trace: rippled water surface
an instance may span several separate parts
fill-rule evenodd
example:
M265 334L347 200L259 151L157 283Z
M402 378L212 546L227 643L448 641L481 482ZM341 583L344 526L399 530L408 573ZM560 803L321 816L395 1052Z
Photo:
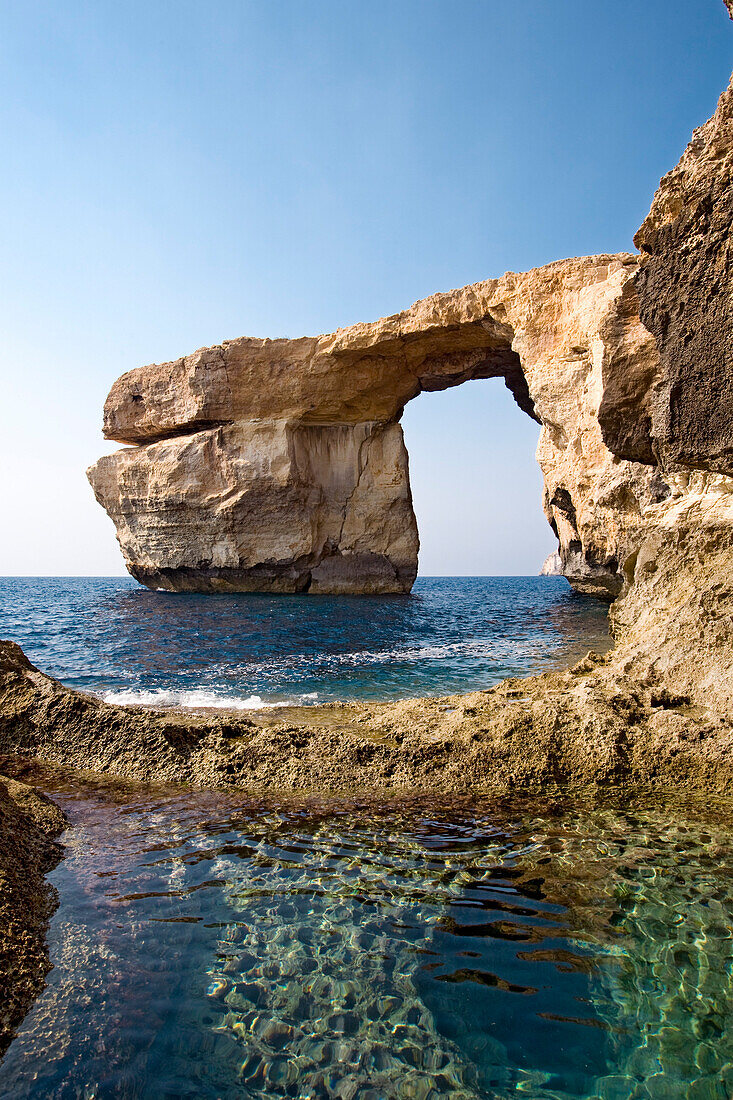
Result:
M77 826L65 836L69 854L52 875L62 901L49 935L54 971L0 1068L0 1098L241 1098L250 1097L425 1098L666 1098L729 1098L733 1089L733 855L730 832L693 808L554 802L391 804L383 807L239 804L231 796L68 789L49 784Z
M274 704L451 693L485 687L509 675L524 675L573 660L591 649L602 650L609 644L606 605L573 594L564 578L419 578L410 597L330 597L168 594L148 591L127 578L7 578L0 580L0 637L15 639L38 666L69 685L101 694L112 701L247 707Z
M61 901L48 937L54 970L0 1067L0 1100L161 1100L295 1097L343 1100L509 1100L731 1100L733 1089L733 863L729 808L560 799L389 803L379 806L244 800L243 796L67 784L42 773L36 779L63 805L75 826L64 835L68 857L51 873ZM124 579L29 579L1 581L0 635L17 640L39 666L72 685L123 701L249 706L453 692L552 667L607 644L606 607L573 596L561 578L446 578L420 580L412 597L381 599L180 595L149 592Z

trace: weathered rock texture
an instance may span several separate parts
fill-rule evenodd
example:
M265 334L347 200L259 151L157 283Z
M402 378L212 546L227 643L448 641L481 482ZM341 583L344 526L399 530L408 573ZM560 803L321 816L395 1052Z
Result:
M612 606L611 615L616 644L613 662L625 675L659 678L674 695L685 695L698 705L724 715L733 716L733 481L719 475L686 472L671 476L672 498L645 511L645 533L637 552L625 563L629 581L621 598Z
M672 469L678 465L733 474L733 299L731 290L733 198L733 86L728 85L712 118L695 132L678 165L662 179L649 214L634 240L643 255L639 272L633 282L639 314L646 328L655 336L660 355L656 362L617 365L611 362L604 373L604 393L599 417L606 443L619 456Z
M45 941L48 920L56 906L56 892L44 879L44 875L61 859L62 849L53 839L66 825L65 815L49 800L32 788L0 775L0 1058L31 1004L42 988L50 966ZM0 654L0 678L5 674L6 668Z
M649 215L636 237L642 253L639 272L634 281L640 315L656 339L661 354L654 369L644 373L629 371L621 364L610 364L604 375L604 394L599 413L604 439L616 453L652 464L669 488L668 496L643 510L638 546L623 563L626 582L622 597L611 610L617 646L614 662L627 674L661 676L670 692L688 695L698 704L728 715L733 714L733 485L733 470L733 312L731 308L731 215L733 211L733 86L728 85L711 120L697 131L676 168L662 180ZM628 426L643 425L635 434Z
M626 675L612 659L590 656L569 671L506 681L492 689L461 696L371 705L337 705L284 709L274 717L174 712L110 705L67 688L36 670L13 643L0 641L0 753L141 781L184 782L200 787L279 791L373 793L416 791L431 793L533 790L555 784L582 788L596 784L733 793L733 723L705 706L695 706L689 697L671 693L653 669Z
M545 511L558 536L564 572L578 590L613 598L624 580L620 564L636 543L641 510L667 494L665 482L641 464L619 461L604 445L598 419L605 371L614 363L642 377L656 371L658 355L654 340L638 319L633 283L639 264L630 254L564 260L524 274L513 274L425 299L400 314L319 337L294 340L234 340L171 363L134 370L115 382L105 407L105 435L136 446L101 459L88 473L96 495L113 519L128 568L142 583L161 588L336 592L409 592L417 570L418 536L410 495L407 458L398 421L406 403L423 391L439 390L473 379L504 377L519 406L541 424L537 456L545 478Z
M409 490L406 455L400 425L369 422L327 425L304 424L281 420L237 421L186 436L178 436L102 458L90 473L96 494L113 517L129 570L138 580L153 587L177 590L196 590L372 592L408 592L415 578L418 541Z

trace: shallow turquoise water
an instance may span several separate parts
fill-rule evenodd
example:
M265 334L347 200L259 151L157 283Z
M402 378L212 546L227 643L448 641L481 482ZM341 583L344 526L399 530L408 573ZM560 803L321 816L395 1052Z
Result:
M546 1098L725 1098L733 1088L733 854L730 831L694 806L573 804L552 799L482 803L396 803L380 806L251 803L227 795L69 789L47 781L77 826L67 834L68 857L52 875L62 900L49 936L55 970L0 1068L0 1098L112 1098L360 1097Z
M729 1100L733 1093L733 862L731 808L614 802L573 804L559 799L390 803L380 806L288 801L253 802L229 794L70 786L41 773L38 781L64 805L75 826L65 835L68 856L51 875L61 897L49 939L54 970L0 1068L0 1100L312 1098L500 1100ZM605 606L575 597L557 578L448 578L420 580L412 597L351 599L250 596L176 596L149 592L125 579L1 580L0 636L15 638L38 665L70 684L120 701L239 706L448 693L552 667L608 644Z
M241 707L268 705L447 694L484 688L510 675L525 675L569 662L592 649L603 650L609 643L606 604L574 595L564 578L513 577L459 578L419 578L411 596L359 597L170 594L147 591L129 578L0 578L0 635L18 642L37 666L71 686L99 693L112 701Z

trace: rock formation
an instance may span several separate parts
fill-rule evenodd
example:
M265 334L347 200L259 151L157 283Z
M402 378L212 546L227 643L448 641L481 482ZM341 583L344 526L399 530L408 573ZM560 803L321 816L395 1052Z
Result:
M546 557L539 574L541 576L562 576L562 560L558 551L553 551Z
M614 363L642 378L656 371L658 355L654 340L639 320L633 286L639 263L630 254L572 259L431 297L394 316L320 337L291 340L236 339L171 363L133 370L115 382L105 406L104 435L134 445L100 460L88 473L97 498L113 519L129 571L144 584L165 589L342 592L407 592L417 571L418 534L410 494L407 457L398 421L406 403L421 392L445 389L471 379L503 377L521 409L542 425L537 455L545 480L545 512L558 537L564 573L578 591L614 598L623 584L622 562L636 542L641 510L668 494L666 483L641 463L619 461L603 443L598 418L604 374Z
M47 922L57 903L56 891L44 881L44 876L61 858L62 848L53 840L68 823L57 806L35 789L0 775L0 991L0 1058L32 1002L43 987L45 977L50 967L45 940ZM0 655L0 679L8 672Z
M415 578L418 540L409 491L407 460L400 425L368 422L326 425L294 423L285 419L238 420L189 435L176 436L102 458L90 472L96 495L113 517L130 572L145 585L176 590L201 590L372 592L408 592Z
M571 670L505 681L491 689L466 695L375 704L334 704L323 707L284 708L275 714L190 713L111 705L67 688L36 670L14 643L0 641L0 753L145 782L182 782L205 788L235 788L253 791L337 792L382 799L390 792L458 793L535 791L556 784L577 788L595 785L644 786L730 795L733 791L733 722L704 707L692 708L690 697L670 693L661 674L625 674L616 658L589 656Z
M616 454L646 462L669 487L669 495L642 511L638 545L624 562L625 590L611 611L618 656L625 670L639 676L662 674L669 689L722 713L733 713L733 587L733 406L733 313L731 298L731 215L733 211L733 83L722 95L713 118L695 132L678 165L661 182L648 216L636 237L642 257L634 284L640 316L654 336L660 353L654 370L636 373L612 362L604 374L604 393L598 414L604 438Z
M733 195L733 85L721 95L716 112L706 124L696 130L678 165L662 179L649 214L634 238L641 253L641 265L633 286L639 302L635 306L646 328L655 336L660 358L643 364L609 363L604 373L604 392L599 414L604 439L614 453L628 459L657 464L667 470L682 466L733 475L733 295L731 291Z
M132 371L115 382L105 407L105 435L133 445L101 460L88 472L96 495L113 518L129 571L143 583L160 588L336 592L408 592L416 575L418 540L400 419L405 403L423 391L444 389L470 379L503 377L521 409L541 424L537 456L545 481L545 512L558 537L562 571L578 591L614 599L613 624L620 647L637 670L653 664L684 694L694 681L725 707L733 700L726 624L733 611L727 579L731 574L733 457L733 320L730 285L733 152L733 89L726 89L710 121L697 130L676 168L664 178L636 241L642 254L571 259L428 298L397 315L318 338L231 341L171 363Z
M699 505L703 482L691 471L706 471L711 507L704 507L707 527L731 488L723 478L733 476L733 314L730 279L733 206L733 88L726 89L712 118L696 132L677 166L662 181L649 214L635 239L641 254L573 259L432 296L393 316L319 337L290 340L236 339L170 363L133 370L116 381L105 404L104 435L133 446L101 459L88 473L97 498L113 519L128 569L141 582L158 588L333 592L409 592L417 571L418 538L409 485L408 462L399 420L406 403L423 391L444 389L471 379L503 377L521 409L541 424L537 456L545 480L544 512L557 535L563 572L578 591L613 599L634 576L634 562L649 560L640 550L650 527L669 536L687 506L680 504L690 484Z

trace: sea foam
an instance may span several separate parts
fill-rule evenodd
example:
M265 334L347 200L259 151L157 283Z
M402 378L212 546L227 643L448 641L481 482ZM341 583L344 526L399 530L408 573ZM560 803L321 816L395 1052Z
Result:
M259 695L254 694L247 697L232 696L207 690L174 690L161 688L148 690L116 690L103 693L101 697L105 703L123 706L145 706L224 709L241 711L277 708L288 706L312 705L317 699L319 693L308 693L289 699L273 701L266 701Z

